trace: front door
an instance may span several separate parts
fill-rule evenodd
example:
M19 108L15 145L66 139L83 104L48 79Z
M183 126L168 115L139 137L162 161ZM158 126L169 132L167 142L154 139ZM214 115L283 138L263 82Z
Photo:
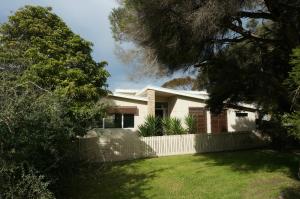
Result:
M206 112L205 108L191 107L189 109L189 114L193 116L196 120L196 133L207 133L207 119Z

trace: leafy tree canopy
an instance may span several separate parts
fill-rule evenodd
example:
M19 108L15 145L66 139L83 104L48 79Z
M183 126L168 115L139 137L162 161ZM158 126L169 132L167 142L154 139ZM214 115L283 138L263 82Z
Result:
M33 199L58 197L65 179L78 169L76 143L76 136L85 134L89 128L95 127L99 122L104 110L103 104L99 103L99 99L107 94L106 80L109 75L105 68L106 62L96 63L91 56L91 44L72 32L63 21L48 8L32 6L27 6L18 10L14 15L10 16L8 22L0 25L0 167L0 198L28 198Z
M47 8L31 6L27 6L17 11L13 16L9 16L9 21L1 26L0 31L1 52L0 57L8 62L22 58L27 65L23 70L22 77L22 81L31 81L45 89L53 90L77 101L86 101L98 99L99 96L106 94L106 80L109 75L104 66L107 64L105 62L97 63L91 58L91 43L86 41L79 36L73 33L63 21L58 16L51 12L51 8ZM7 53L7 48L9 51L15 53ZM15 57L14 54L22 56Z
M71 114L74 120L84 121L83 118L89 117L90 113L101 96L106 95L108 91L106 81L109 75L105 68L106 62L96 63L91 56L92 48L92 44L73 33L65 23L55 14L51 12L51 8L46 8L38 6L26 6L17 11L14 15L10 16L8 22L4 23L0 28L0 56L2 72L12 71L17 72L19 77L17 78L20 83L27 83L34 84L39 87L69 99L69 114Z
M289 76L285 83L288 87L291 93L290 97L292 102L292 112L283 116L283 121L284 125L288 127L289 133L299 139L300 139L300 87L300 49L299 47L295 49L294 48L291 58L290 64L294 66L289 74Z

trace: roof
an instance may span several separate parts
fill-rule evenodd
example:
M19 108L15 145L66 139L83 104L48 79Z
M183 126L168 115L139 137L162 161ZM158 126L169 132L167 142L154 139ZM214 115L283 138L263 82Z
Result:
M205 100L209 99L208 93L205 91L195 91L177 90L159 87L152 86L148 86L140 90L124 89L116 89L114 93L113 91L113 96L118 96L122 95L122 97L125 97L126 96L130 98L135 97L141 97L145 99L147 90L154 90L159 92L172 94L175 95L183 96L200 99Z
M148 86L140 90L132 89L116 89L111 96L136 100L144 101L148 101L147 96L147 90L152 90L163 93L180 96L188 97L196 99L205 100L205 101L209 99L209 95L206 90L201 91L197 91L177 90L153 86ZM256 108L258 107L253 104L238 103L237 106L239 107L243 107L251 109L258 109Z
M142 97L131 95L122 94L116 93L111 94L109 95L112 96L122 98L131 99L141 101L146 101L146 102L148 101L147 97Z

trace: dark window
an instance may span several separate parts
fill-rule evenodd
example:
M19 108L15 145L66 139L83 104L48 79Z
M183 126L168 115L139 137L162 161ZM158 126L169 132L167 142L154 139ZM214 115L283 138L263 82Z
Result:
M132 114L123 114L124 119L123 124L123 128L133 128L134 126L134 115Z
M247 117L248 115L248 113L242 112L236 112L236 117Z
M122 114L118 113L116 113L115 116L114 124L114 128L122 128Z
M122 114L117 113L112 115L111 115L106 118L105 118L104 122L105 120L105 124L104 127L107 128L122 128Z
M109 116L104 119L104 128L129 128L133 128L134 126L134 114L126 114L116 113L114 114ZM123 123L123 127L122 127L122 123ZM122 121L123 118L123 122ZM103 129L103 126L102 127Z
M101 118L98 124L99 124L99 128L103 128L103 118Z

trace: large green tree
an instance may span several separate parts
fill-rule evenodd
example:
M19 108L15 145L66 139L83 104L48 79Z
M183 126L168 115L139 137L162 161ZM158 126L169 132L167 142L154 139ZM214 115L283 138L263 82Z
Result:
M285 81L285 85L287 85L289 90L290 90L290 96L289 96L292 102L292 106L291 108L292 112L284 115L282 120L285 126L288 127L289 133L299 139L300 139L300 87L300 49L299 47L294 49L291 58L290 64L294 66L289 75L288 79Z
M110 17L114 36L117 41L133 41L137 47L144 50L144 55L152 54L152 56L144 56L145 60L154 57L160 68L172 71L184 68L194 67L200 70L199 75L206 75L210 97L209 106L215 111L220 111L224 101L229 103L246 102L254 102L260 105L267 112L274 112L278 113L288 111L291 103L288 97L288 91L283 83L291 69L289 62L290 51L300 43L300 0L231 0L227 1L211 0L173 0L151 1L121 0L119 8L113 10Z
M87 130L98 125L104 110L104 105L97 102L108 93L106 82L109 75L105 68L106 62L97 63L91 56L92 49L91 44L72 32L68 26L55 14L50 9L37 6L26 6L10 16L8 21L0 26L0 198L23 198L38 199L42 198L49 199L59 196L63 181L73 172L77 169L77 153L76 136L85 134Z
M51 12L51 8L47 8L36 6L26 6L17 11L14 15L10 16L8 21L0 26L0 60L2 60L3 70L14 70L19 72L20 77L18 78L20 82L34 84L46 90L52 91L61 96L69 99L69 114L76 120L81 117L83 127L86 120L89 116L99 98L108 94L106 81L109 75L105 68L106 62L97 63L91 56L92 48L92 44L73 33L67 25L55 14Z

